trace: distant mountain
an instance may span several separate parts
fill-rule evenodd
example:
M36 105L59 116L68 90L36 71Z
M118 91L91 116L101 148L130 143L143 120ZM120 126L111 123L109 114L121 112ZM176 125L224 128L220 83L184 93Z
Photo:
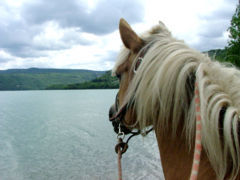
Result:
M221 62L226 62L227 61L226 56L226 50L222 49L212 49L214 50L210 50L206 52L203 53L206 53L213 59L217 60Z
M93 71L89 70L67 69L45 69L35 68L32 68L28 69L18 69L0 70L0 90L41 90L45 89L50 86L56 84L67 84L80 83L84 82L89 81L98 77L105 73L105 71Z
M112 89L119 88L119 82L117 78L111 76L111 71L107 71L106 73L101 76L94 79L93 80L81 83L65 84L57 84L47 87L47 89L53 89L51 90L58 89Z

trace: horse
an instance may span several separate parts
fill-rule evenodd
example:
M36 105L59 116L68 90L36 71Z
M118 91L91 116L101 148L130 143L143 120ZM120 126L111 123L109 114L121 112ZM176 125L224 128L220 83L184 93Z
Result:
M124 19L120 19L119 28L120 35L123 45L117 58L115 65L112 70L112 74L118 77L120 84L114 105L110 107L109 117L112 121L117 116L118 121L113 121L115 131L119 132L119 127L128 133L135 129L139 130L143 136L147 134L149 127L152 127L155 133L159 149L161 162L165 180L182 180L189 179L193 161L194 147L196 134L195 101L194 99L197 81L199 90L201 122L201 138L202 150L199 167L198 179L240 179L239 169L240 167L239 128L240 100L240 73L238 69L232 65L225 63L221 63L208 57L208 55L200 52L189 47L181 40L174 38L166 26L161 22L143 34L138 35Z

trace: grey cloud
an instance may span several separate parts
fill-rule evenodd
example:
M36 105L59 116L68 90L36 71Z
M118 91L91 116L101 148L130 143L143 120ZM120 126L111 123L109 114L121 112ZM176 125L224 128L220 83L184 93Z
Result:
M201 21L205 22L203 27L202 28L199 32L200 37L201 36L207 37L211 38L210 37L214 38L222 36L224 32L226 32L230 25L230 23L229 18L230 20L233 14L233 10L232 12L233 7L231 8L223 8L218 10L207 16L200 16Z
M108 51L106 55L101 57L100 59L101 59L100 63L98 64L101 64L102 68L102 69L101 68L100 66L99 69L101 70L110 70L112 69L116 61L117 56L119 52L117 51ZM107 66L108 69L106 69ZM105 69L104 68L105 66Z
M83 36L81 31L75 30L77 31L72 31L65 33L62 39L61 40L66 44L72 45L76 44L87 45L92 45L94 42L93 41L86 38Z
M81 19L85 15L84 11L87 8L83 6L75 1L55 0L47 1L49 0L40 0L42 1L34 2L30 2L24 6L24 7L22 11L22 16L27 20L29 24L41 24L47 21L56 21L60 23L61 25L65 27L70 26L76 26L77 22L77 19Z
M200 15L199 16L200 19L208 21L219 19L223 20L227 20L231 18L233 15L233 8L235 11L237 4L236 0L222 0L224 1L220 3L222 3L220 8L216 9L216 10L211 12L210 14Z
M43 23L49 21L55 21L59 23L63 27L79 27L83 31L100 35L109 33L113 31L118 27L117 24L120 18L124 16L130 23L134 23L142 21L143 16L143 7L141 1L135 0L130 1L126 0L121 1L115 0L108 1L106 0L99 1L95 8L89 13L87 7L81 4L76 1L54 0L49 1L47 0L43 0L38 3L30 4L26 4L26 5L22 12L24 18L30 23L36 24Z
M141 3L138 3L142 1L138 1L136 0L126 1L128 0L121 1L113 0L109 1L105 0L98 4L96 8L90 15L89 19L90 21L83 26L82 27L84 31L87 31L93 33L99 34L103 34L111 32L117 29L118 27L118 22L121 17L123 17L127 19L129 23L134 24L132 23L141 22L143 18L143 8Z
M197 44L193 44L192 47L198 50L204 52L202 51L207 51L213 49L222 49L226 44L226 40L222 37L209 38L207 37L201 37L200 36L199 41Z
M41 51L44 50L40 48L36 48L31 46L23 46L19 47L14 47L16 48L12 47L4 50L7 52L12 55L16 57L26 58L30 58L45 57L47 56L47 53L45 51ZM46 50L46 48L43 49Z
M196 44L193 46L199 50L204 51L212 49L223 48L227 45L226 42L227 41L224 37L224 34L228 29L230 25L230 21L236 7L236 2L232 0L228 0L230 1L226 1L223 3L223 7L215 11L210 14L203 16L199 16L200 22L202 22L202 28L200 29L198 34L199 40L198 44Z
M103 58L105 62L106 61L111 62L116 62L117 56L119 52L113 51L109 51L111 52L108 52L107 56Z
M0 64L3 64L7 62L12 61L12 59L3 57L0 57Z
M45 56L46 53L43 51L54 50L59 50L71 48L71 46L77 44L85 45L89 45L94 42L92 42L80 36L81 32L76 31L66 32L61 39L57 42L47 42L44 39L45 42L37 43L33 41L34 37L38 36L44 29L45 24L41 25L32 25L26 24L23 20L9 20L6 25L0 24L0 49L2 49L14 56L26 58L27 57L40 57Z
M0 46L3 47L8 48L14 46L14 47L18 47L23 46L30 45L31 38L31 34L32 34L31 30L27 28L27 26L20 21L11 21L6 25L0 25L0 35L1 33L0 42Z
M125 17L131 23L133 23L141 21L143 16L143 10L142 3L137 0L130 1L126 0L121 1L113 0L109 1L105 0L100 0L94 9L90 11L86 5L82 1L72 0L68 1L62 0L42 0L38 1L30 1L25 3L19 11L19 17L16 19L10 15L16 11L6 4L0 1L1 7L4 11L10 13L5 17L0 17L0 48L9 53L13 56L26 58L27 57L41 57L46 55L44 51L55 50L59 50L71 48L74 44L90 45L94 42L85 38L81 34L82 32L86 32L98 35L102 35L113 32L118 26L118 22L121 17ZM43 32L48 22L54 22L58 24L61 29L74 29L68 33L68 30L58 42L34 42L33 39Z
M14 56L18 56L22 57L31 56L31 52L28 50L33 48L31 47L32 43L32 39L35 33L36 33L34 29L30 27L28 28L23 22L19 21L10 21L7 25L3 26L4 25L0 25L0 35L1 33L0 42L0 49L2 49Z
M203 28L199 30L199 36L202 36L208 38L214 38L223 36L223 33L226 32L230 24L229 20L223 19L218 19L210 21L206 23L205 22L205 26L203 26Z

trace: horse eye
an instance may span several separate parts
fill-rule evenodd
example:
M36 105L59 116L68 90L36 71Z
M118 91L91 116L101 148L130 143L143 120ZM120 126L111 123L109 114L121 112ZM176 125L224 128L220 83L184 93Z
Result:
M116 76L120 81L121 79L121 74L116 74Z

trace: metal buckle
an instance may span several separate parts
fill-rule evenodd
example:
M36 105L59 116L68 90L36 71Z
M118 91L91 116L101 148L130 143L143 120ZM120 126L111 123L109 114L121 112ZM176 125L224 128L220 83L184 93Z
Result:
M125 133L121 131L121 123L119 123L119 131L117 135L117 139L121 139L119 138L124 139L125 137Z

